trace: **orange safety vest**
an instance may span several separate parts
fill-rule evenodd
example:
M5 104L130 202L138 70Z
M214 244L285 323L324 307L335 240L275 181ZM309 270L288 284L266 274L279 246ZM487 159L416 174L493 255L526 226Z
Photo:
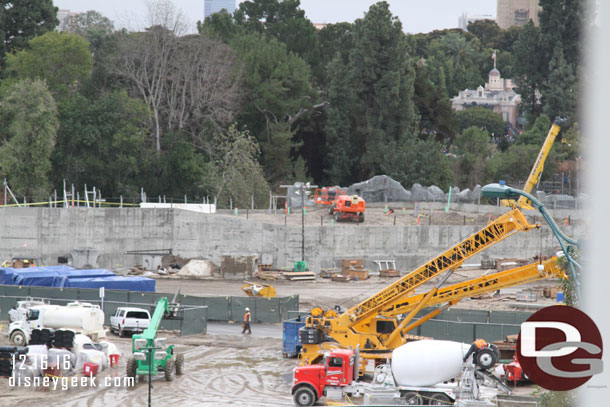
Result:
M487 342L485 340L481 339L478 339L474 341L474 344L478 347L476 348L481 349L487 346Z
M244 318L244 322L250 322L250 314L251 314L249 311L245 313Z

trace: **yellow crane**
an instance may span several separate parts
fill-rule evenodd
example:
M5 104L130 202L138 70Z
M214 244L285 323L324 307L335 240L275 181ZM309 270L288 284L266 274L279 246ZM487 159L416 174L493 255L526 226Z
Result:
M451 273L463 264L466 260L518 231L527 231L540 226L529 223L521 211L517 207L500 216L480 230L377 293L339 315L333 310L326 311L315 307L306 319L306 323L301 340L303 347L299 356L305 364L317 363L322 356L324 349L330 346L360 348L366 372L374 370L374 359L385 359L396 346L397 340L402 343L406 340L403 336L409 317L401 319L397 316L403 312L394 313L386 311L397 308L423 284L439 276L444 275L436 287L442 286ZM422 298L415 310L413 316L429 303L438 289L434 289Z
M406 333L458 302L462 298L553 276L564 276L556 264L556 258L545 262L540 271L538 265L530 265L483 277L441 288L450 275L468 259L518 231L528 231L541 225L529 223L519 208L532 208L526 198L521 197L515 202L506 200L504 204L512 206L512 210L494 220L482 229L365 300L340 314L333 310L313 309L308 317L300 339L303 345L299 358L306 364L319 363L325 348L359 348L364 365L361 371L367 373L374 372L375 359L382 360L390 357L392 350L409 339ZM523 190L530 192L539 180L547 157L554 141L567 120L557 117L547 136ZM424 294L415 295L415 289L441 275L443 276L433 289ZM444 306L411 323L416 314L426 306L437 305L444 302Z
M539 181L544 168L544 164L549 154L553 144L557 136L560 132L562 128L566 126L568 122L567 118L556 117L550 129L529 175L522 190L530 194ZM500 201L501 205L509 207L516 205L524 209L533 209L530 202L527 198L520 196L517 201L505 199Z

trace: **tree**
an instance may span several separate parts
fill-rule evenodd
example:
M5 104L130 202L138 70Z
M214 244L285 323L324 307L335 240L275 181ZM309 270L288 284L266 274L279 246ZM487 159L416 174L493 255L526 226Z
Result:
M454 176L449 159L443 152L444 148L441 144L434 140L422 140L416 137L411 137L402 139L400 144L395 144L391 147L395 147L394 154L388 156L386 160L380 163L383 172L399 182L403 185L411 185L418 182L422 185L436 185L445 190L453 181Z
M527 144L536 145L540 148L544 142L551 126L551 122L548 116L541 114L536 120L531 127L517 137L516 144Z
M466 30L476 36L480 41L483 48L497 49L502 38L502 31L494 20L483 19L485 20L478 20L468 23Z
M161 141L163 130L162 111L167 89L167 78L170 71L170 63L174 60L177 49L177 38L182 34L185 27L184 16L178 12L169 0L160 0L147 3L148 15L148 20L151 25L145 32L133 33L120 32L117 43L118 47L113 66L113 73L127 81L144 101L151 111L150 124L154 139L154 146L157 151L161 151Z
M75 34L51 31L33 39L29 43L29 49L7 55L7 72L13 81L27 78L45 80L56 101L60 101L76 90L78 86L90 73L92 65L92 61L88 43L81 37Z
M31 0L25 1L3 0L0 3L0 25L3 36L2 60L4 57L4 52L8 53L27 48L29 41L35 37L55 29L59 22L57 18L57 8L53 6L52 0Z
M154 140L154 146L157 151L161 151L161 140L163 128L162 121L162 108L165 98L170 62L174 57L176 49L174 32L161 26L154 26L141 33L120 33L115 63L113 65L113 73L127 81L147 105L151 111L150 124Z
M452 97L458 95L459 91L466 89L472 89L483 83L485 79L480 68L481 62L483 55L477 49L477 44L472 41L468 41L465 36L455 33L449 33L439 38L431 41L428 50L429 57L426 61L426 66L434 84L445 88L447 96Z
M458 130L460 133L473 126L486 131L494 138L502 138L505 134L505 124L501 115L483 107L472 107L460 111L456 113L456 120L458 124Z
M455 114L451 106L450 100L444 95L444 90L434 85L430 79L425 67L417 66L415 70L416 74L413 99L420 116L420 134L424 137L430 136L441 142L452 142L456 131L456 125Z
M457 154L459 158L458 163L459 172L457 178L460 185L466 185L470 187L483 183L485 179L485 173L486 161L490 152L489 139L489 133L476 126L472 126L463 131L456 139Z
M235 24L244 26L247 32L254 33L264 33L285 44L288 51L297 54L311 65L315 65L318 59L317 54L317 40L314 26L305 16L304 11L299 8L300 0L254 0L240 3L234 14Z
M223 128L232 121L240 106L242 94L240 87L241 77L234 51L225 44L202 35L191 35L178 38L175 44L177 48L173 58L169 62L166 89L164 93L165 100L163 104L168 130L186 132L198 148L205 148L212 141L208 134Z
M564 57L562 46L558 44L555 49L553 57L549 63L549 78L543 88L544 99L545 103L543 111L551 117L560 116L570 116L576 111L577 101L577 78L572 65L569 65Z
M521 96L521 101L520 110L530 116L535 117L540 114L541 110L540 102L538 97L545 75L547 65L541 55L539 41L540 43L540 33L538 28L530 21L522 29L517 40L514 44L514 50L513 55L514 59L513 66L513 71L515 75L515 82L518 88L517 91Z
M61 124L53 156L53 165L56 184L60 184L63 178L77 185L94 185L108 196L129 195L137 195L144 171L152 149L146 145L148 111L146 105L140 100L129 98L124 90L103 94L98 100L91 100L79 94L75 95L60 106L60 118Z
M86 12L68 16L62 23L60 28L65 31L80 35L88 41L94 49L98 48L100 42L105 37L111 34L114 30L114 23L109 19L96 11L91 10Z
M248 34L236 38L231 44L239 56L244 77L242 83L246 105L237 119L240 128L249 130L256 138L262 150L263 155L262 160L268 180L274 185L291 176L293 170L290 157L291 150L299 146L293 140L294 126L297 120L313 109L322 108L325 104L314 105L316 96L311 86L309 66L298 56L287 51L286 46L276 40L260 34Z
M51 168L50 156L55 143L57 130L59 125L57 117L57 108L54 100L43 81L26 79L18 82L7 89L1 101L0 120L0 176L6 178L16 195L39 200L48 198L50 189L49 176Z
M329 174L333 183L348 183L365 179L382 171L393 171L403 164L390 159L409 137L416 137L417 118L413 101L413 85L415 76L408 43L403 33L400 21L392 15L386 2L380 2L371 6L363 19L355 20L353 31L353 47L349 56L349 64L344 67L340 57L336 57L331 66L327 131L328 162L330 163Z
M214 192L216 202L228 202L230 197L235 205L239 207L249 206L251 197L255 196L255 201L261 204L268 198L269 187L264 177L262 168L258 162L259 149L255 139L246 131L240 131L233 125L226 131L218 134L215 140L212 158L214 173L204 181L207 188Z

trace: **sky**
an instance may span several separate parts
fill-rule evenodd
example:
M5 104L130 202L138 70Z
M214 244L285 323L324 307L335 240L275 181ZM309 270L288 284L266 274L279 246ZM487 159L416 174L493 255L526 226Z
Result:
M492 15L495 19L497 1L493 0L388 0L392 13L399 18L403 25L403 30L408 33L430 32L436 29L454 28L458 27L458 18L465 12L468 16L485 15ZM83 12L89 10L96 10L115 22L115 28L124 27L134 31L146 27L146 11L145 0L54 0L54 5L60 9L65 9L75 12ZM301 0L301 7L305 12L307 17L314 23L320 23L353 22L356 18L361 18L371 5L377 2L372 0ZM196 21L203 19L203 0L173 0L176 7L180 9L189 21L191 30L196 32Z

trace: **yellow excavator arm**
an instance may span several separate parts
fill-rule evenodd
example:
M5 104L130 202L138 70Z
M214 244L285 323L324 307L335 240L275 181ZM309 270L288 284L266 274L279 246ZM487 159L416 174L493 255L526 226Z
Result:
M523 188L523 191L530 193L538 183L542 174L544 168L544 164L549 154L555 140L561 129L567 125L568 119L559 117L556 117L554 122L549 131ZM524 209L533 209L529 200L523 196L520 196L516 203L517 206ZM515 201L506 199L501 201L501 205L511 207L515 205Z

